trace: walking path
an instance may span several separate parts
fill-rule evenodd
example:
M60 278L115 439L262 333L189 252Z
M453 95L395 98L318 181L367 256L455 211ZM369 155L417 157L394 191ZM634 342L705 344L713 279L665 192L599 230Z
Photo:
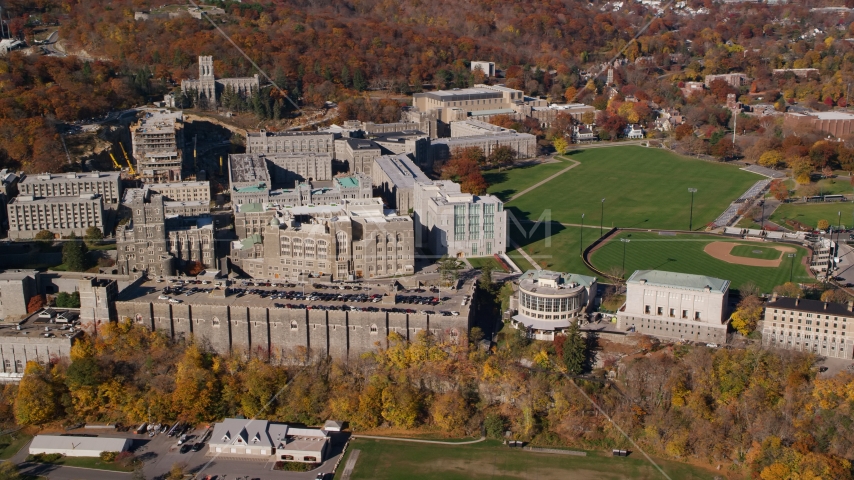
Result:
M511 246L517 251L537 270L542 270L538 263L533 260L533 258L528 255L515 241L508 237L508 241Z
M371 436L358 434L354 434L351 438L360 438L380 440L388 440L431 444L454 445L465 445L483 442L487 437L483 436L476 440L456 442L448 441L427 440L403 438L379 436Z
M346 464L342 474L341 480L349 480L352 473L354 469L360 453L360 450L356 449L357 450L353 450Z
M522 191L517 193L510 198L506 203L512 202L512 201L533 190L554 179L579 165L580 162L570 159L566 159L574 164L552 175L530 187L527 188Z

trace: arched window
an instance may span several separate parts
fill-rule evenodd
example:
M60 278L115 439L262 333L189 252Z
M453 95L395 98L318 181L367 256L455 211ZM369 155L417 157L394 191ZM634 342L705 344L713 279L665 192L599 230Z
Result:
M212 326L215 327L220 327L220 321L217 317L213 317L212 322Z
M292 321L290 327L291 325L291 330L296 330L298 329L298 325L296 321Z

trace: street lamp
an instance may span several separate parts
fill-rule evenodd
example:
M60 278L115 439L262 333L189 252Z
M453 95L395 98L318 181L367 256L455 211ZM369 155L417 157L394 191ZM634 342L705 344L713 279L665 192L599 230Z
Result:
M838 211L838 216L837 237L836 248L837 258L839 255L839 245L841 229L841 211Z
M631 241L627 238L622 238L621 241L623 244L623 254L622 265L623 275L625 275L625 268L626 248L627 244Z
M584 220L585 214L582 214L581 217L580 241L580 248L579 246L580 253L583 257L583 236Z
M694 195L697 191L697 189L695 188L688 188L689 193L691 193L691 205L690 209L689 226L689 231L693 230L692 226L693 218L693 209Z
M605 198L602 198L601 202L600 223L600 239L603 235L603 228L604 208Z
M786 256L791 259L790 274L790 284L793 280L793 269L795 261L794 259L795 255L796 254L790 253Z
M761 200L762 211L760 219L760 230L764 230L764 219L765 201L763 200Z

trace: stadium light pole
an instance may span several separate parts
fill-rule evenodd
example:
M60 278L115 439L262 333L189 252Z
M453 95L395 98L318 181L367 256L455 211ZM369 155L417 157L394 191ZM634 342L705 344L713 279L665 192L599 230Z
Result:
M622 238L621 241L623 244L623 254L622 265L623 275L625 275L625 268L626 248L627 244L631 241L627 238Z
M693 211L694 195L697 191L697 189L695 188L688 188L689 193L691 193L691 204L690 208L689 225L689 231L693 231Z
M793 269L795 261L794 259L795 255L796 254L790 253L786 255L791 259L790 274L790 284L793 280Z
M600 223L600 239L603 235L603 228L604 208L605 198L602 198L601 202Z
M580 248L579 246L580 253L583 257L583 237L584 219L585 215L586 214L582 213L581 218L580 240Z
M838 219L837 232L836 253L837 258L839 255L839 243L840 239L841 223L841 211L838 211Z

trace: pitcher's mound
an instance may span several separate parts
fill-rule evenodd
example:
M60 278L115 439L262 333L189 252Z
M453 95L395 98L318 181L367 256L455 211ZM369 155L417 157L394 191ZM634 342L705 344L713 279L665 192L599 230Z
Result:
M777 267L781 264L783 256L773 260L759 259L732 255L731 251L735 246L744 244L732 242L721 242L718 241L707 244L704 248L704 252L709 255L717 259L733 264L762 267ZM775 246L771 247L781 252L786 253L796 252L796 248L785 246Z

